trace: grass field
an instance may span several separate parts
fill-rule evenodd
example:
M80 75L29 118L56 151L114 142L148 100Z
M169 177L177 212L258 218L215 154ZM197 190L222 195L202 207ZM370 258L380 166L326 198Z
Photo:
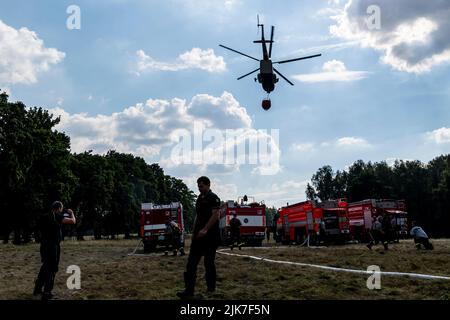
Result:
M196 298L201 299L391 299L450 299L450 280L428 280L405 277L382 276L380 290L369 290L366 286L367 275L321 270L307 267L284 265L254 260L244 257L235 257L217 254L216 262L218 273L218 287L215 293L207 295L203 276L204 270L202 263L199 267ZM103 240L101 241L67 241L62 244L62 258L54 292L59 299L176 299L175 293L183 287L182 275L188 256L180 257L165 256L161 253L136 256L128 256L138 244L138 240ZM395 271L450 276L450 240L434 240L435 251L417 251L410 239L397 244L393 244L388 252L384 253L381 247L370 251L363 245L357 244L316 248L293 247L278 247L273 243L265 243L271 249L259 249L245 248L241 251L235 249L233 253L254 255L273 259L365 270L370 265L379 265L382 271ZM35 244L16 246L9 244L0 246L0 299L32 299L33 282L39 267L39 247ZM81 290L68 290L65 282L70 275L64 272L69 265L78 265L81 269Z

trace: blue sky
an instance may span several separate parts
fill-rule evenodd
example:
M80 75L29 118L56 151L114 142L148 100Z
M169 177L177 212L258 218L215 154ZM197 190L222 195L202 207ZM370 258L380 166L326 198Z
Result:
M101 153L110 148L142 156L149 162L160 162L168 173L184 179L195 192L195 178L204 173L213 179L213 188L222 199L232 199L247 193L276 206L305 199L304 187L317 168L328 163L340 171L358 159L391 162L395 159L416 159L427 161L440 154L450 152L450 66L449 5L437 0L410 6L411 1L379 1L381 28L372 31L361 22L367 15L366 9L372 2L363 0L283 1L283 5L273 1L212 0L124 1L3 1L0 16L0 60L0 87L9 91L12 100L21 100L29 106L44 106L61 115L63 120L59 129L71 135L74 153L89 149ZM262 174L249 164L239 166L174 164L168 160L175 143L167 138L180 129L192 130L192 121L198 118L211 129L245 128L253 134L258 130L279 129L280 166L271 174ZM267 26L275 25L274 60L322 53L322 57L276 67L296 84L293 88L281 79L271 96L273 108L266 113L259 104L266 95L252 77L237 81L237 77L256 68L258 63L218 47L221 43L259 58L262 50L251 42L257 39L256 13ZM81 30L68 30L66 8L74 3L81 9Z

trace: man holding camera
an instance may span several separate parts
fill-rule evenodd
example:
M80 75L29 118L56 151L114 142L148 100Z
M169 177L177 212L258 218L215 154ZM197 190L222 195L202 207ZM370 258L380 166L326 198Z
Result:
M66 214L63 214L63 204L59 201L55 201L52 205L51 212L42 216L38 222L41 235L41 239L40 252L42 264L37 278L35 284L33 295L37 296L42 295L42 300L47 300L53 297L52 292L54 284L55 276L58 270L60 258L61 227L62 224L75 224L76 220L72 210L68 209Z

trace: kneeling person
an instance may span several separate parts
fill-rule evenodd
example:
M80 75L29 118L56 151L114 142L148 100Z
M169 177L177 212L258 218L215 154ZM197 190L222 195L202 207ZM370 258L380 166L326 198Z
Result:
M422 244L427 250L433 250L433 245L430 243L428 235L425 232L414 220L412 223L412 228L409 235L413 236L417 249L420 249Z

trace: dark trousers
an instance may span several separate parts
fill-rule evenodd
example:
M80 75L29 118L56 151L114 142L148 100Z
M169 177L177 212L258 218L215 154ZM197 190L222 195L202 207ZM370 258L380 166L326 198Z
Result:
M238 230L234 230L230 232L231 244L232 248L237 243L239 246L241 242L240 235L240 231Z
M53 290L54 284L55 276L58 271L59 264L60 258L60 244L41 244L40 251L41 258L42 264L37 279L35 283L35 291L40 292L43 288L45 293L49 293Z
M185 285L186 291L192 294L194 293L195 286L197 274L197 267L199 263L202 256L204 257L205 274L205 278L208 289L214 290L216 286L216 275L215 258L217 246L214 241L208 241L207 239L197 240L193 240L190 249L186 270L184 274Z
M416 246L420 247L420 245L422 245L428 250L433 250L433 245L430 243L428 238L415 238L414 241L416 245Z
M181 245L181 240L180 236L176 235L174 235L172 239L172 249L175 251L180 249Z
M180 235L176 234L174 234L167 240L166 251L170 250L169 249L169 247L170 245L174 254L175 256L179 249L181 249L181 239Z
M371 230L369 234L370 234L371 240L368 245L370 247L371 247L375 244L376 245L381 242L383 245L385 250L388 250L388 243L385 235L382 231L378 230Z

